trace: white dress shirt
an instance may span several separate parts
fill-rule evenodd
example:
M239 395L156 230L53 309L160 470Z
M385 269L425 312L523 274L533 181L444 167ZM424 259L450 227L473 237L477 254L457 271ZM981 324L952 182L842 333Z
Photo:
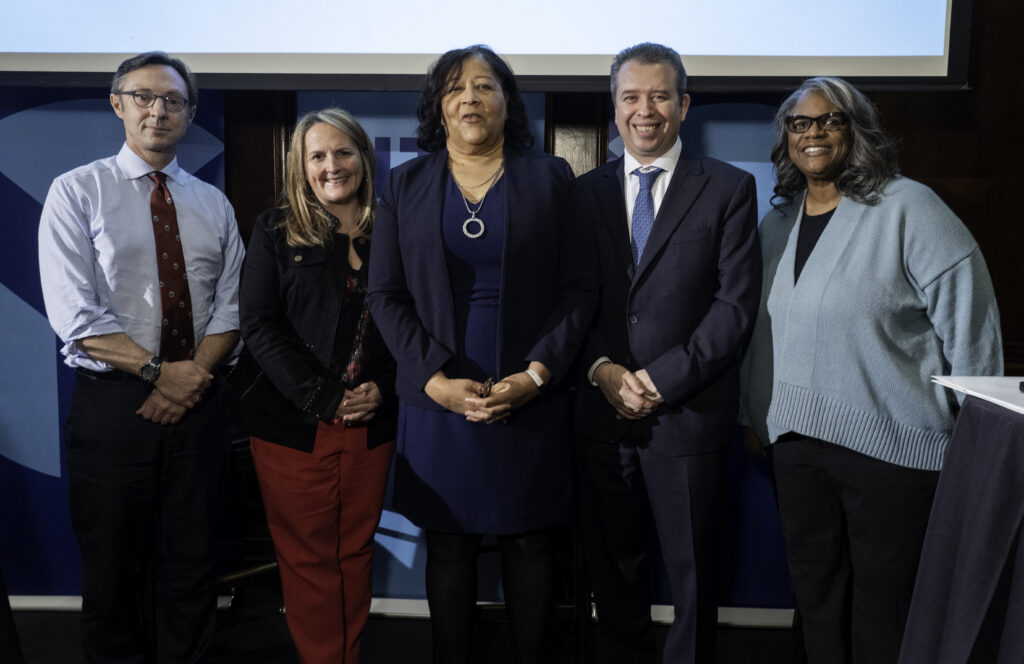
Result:
M150 220L150 195L155 185L146 175L155 170L125 144L116 156L98 160L56 177L44 203L39 230L39 259L43 296L50 324L64 343L65 364L100 371L109 371L113 367L90 357L75 343L79 339L122 332L154 355L159 351L162 316L154 234ZM239 275L244 253L232 207L222 192L181 169L175 159L164 169L177 216L192 304L194 336L197 345L204 336L239 330L238 299Z

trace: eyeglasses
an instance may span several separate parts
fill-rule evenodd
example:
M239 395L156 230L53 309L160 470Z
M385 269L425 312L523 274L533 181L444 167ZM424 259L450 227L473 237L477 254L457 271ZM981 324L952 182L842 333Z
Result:
M816 124L819 129L830 132L837 131L844 127L847 122L846 114L841 112L831 112L813 118L805 116L787 116L785 119L785 125L788 131L792 133L805 133L811 128L812 124Z
M165 109L169 112L176 113L183 111L188 104L188 100L178 95L158 95L148 91L131 90L117 92L118 95L128 95L132 97L136 105L142 108L149 108L153 106L158 98L163 100Z

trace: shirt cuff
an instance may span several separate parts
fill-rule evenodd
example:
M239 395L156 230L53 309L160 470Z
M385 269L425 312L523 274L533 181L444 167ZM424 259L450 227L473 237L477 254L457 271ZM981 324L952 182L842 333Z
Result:
M214 314L208 322L202 334L203 337L234 332L240 332L240 325L237 316L231 317L224 317Z
M599 366L605 363L611 363L610 357L605 356L601 356L591 365L587 373L587 378L591 385L596 387L598 385L594 379L594 373Z

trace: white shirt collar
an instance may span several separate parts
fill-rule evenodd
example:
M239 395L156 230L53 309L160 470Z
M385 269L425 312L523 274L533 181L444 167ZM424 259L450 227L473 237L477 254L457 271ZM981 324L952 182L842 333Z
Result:
M157 169L155 169L137 154L125 143L122 147L116 158L116 162L118 166L128 179L137 179L145 176ZM173 181L180 178L180 169L176 156L167 166L160 170L163 172Z
M629 175L636 169L644 166L649 167L654 166L662 169L663 171L670 172L674 171L681 155L681 141L678 136L670 149L649 164L642 164L637 160L626 150L623 156L624 160L624 174Z

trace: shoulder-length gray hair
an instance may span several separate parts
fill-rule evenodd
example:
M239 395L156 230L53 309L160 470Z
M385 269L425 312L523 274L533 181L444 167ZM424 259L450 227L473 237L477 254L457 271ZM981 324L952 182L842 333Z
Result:
M314 246L327 244L331 239L331 231L326 215L307 181L305 167L305 137L314 124L323 123L328 124L351 138L358 150L363 169L363 180L357 194L361 210L358 226L361 233L367 236L371 233L376 202L374 183L376 161L372 143L365 131L354 117L346 111L334 107L306 113L298 122L292 133L286 157L285 196L288 210L284 223L287 244L291 246Z
M868 98L845 80L835 77L815 77L807 80L782 103L774 119L773 125L778 134L771 152L771 160L776 171L777 183L771 200L773 207L779 208L789 203L807 187L806 179L788 156L788 135L785 120L803 95L812 91L820 91L847 116L848 154L842 171L834 181L839 192L857 202L870 205L877 203L881 189L898 174L898 167L894 144L880 125L877 110Z

